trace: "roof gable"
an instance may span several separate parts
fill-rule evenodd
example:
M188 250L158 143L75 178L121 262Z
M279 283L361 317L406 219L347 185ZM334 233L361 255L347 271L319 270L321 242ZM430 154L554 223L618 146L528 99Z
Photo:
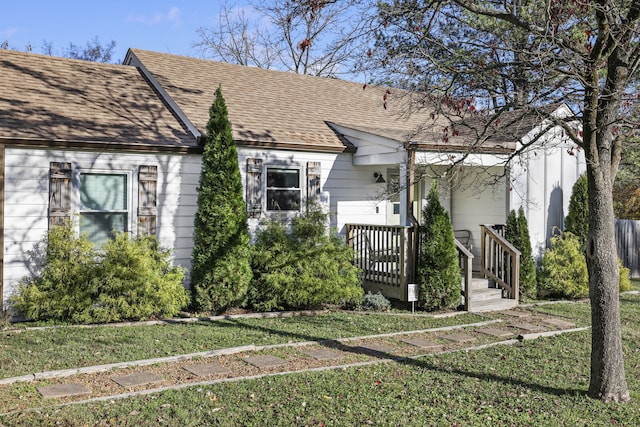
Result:
M137 69L121 65L95 63L5 50L0 50L0 116L0 139L25 143L48 142L90 144L120 144L132 147L139 146L172 147L182 148L197 147L195 138L171 112Z

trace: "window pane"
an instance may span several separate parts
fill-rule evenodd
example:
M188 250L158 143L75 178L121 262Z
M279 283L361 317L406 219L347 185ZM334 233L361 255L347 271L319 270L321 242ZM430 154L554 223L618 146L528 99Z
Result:
M80 193L81 205L82 210L127 210L127 175L103 174L81 174L81 189Z
M102 213L86 212L80 214L80 233L86 233L89 240L99 246L111 239L119 232L126 231L127 217L127 213Z
M267 171L267 187L294 188L299 188L299 181L300 183L299 175L300 171L297 169L282 169L269 168Z
M267 210L272 211L300 210L300 190L267 190Z

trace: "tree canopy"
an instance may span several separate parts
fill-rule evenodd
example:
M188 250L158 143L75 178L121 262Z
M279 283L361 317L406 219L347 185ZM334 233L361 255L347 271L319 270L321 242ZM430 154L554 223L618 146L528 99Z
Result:
M622 141L634 133L639 103L637 81L640 58L640 0L388 0L379 2L380 23L374 57L383 65L383 78L400 83L402 87L424 94L420 102L453 123L480 122L480 129L498 131L515 122L514 117L536 114L547 123L561 127L565 136L584 152L587 166L589 209L589 232L586 249L592 307L592 343L590 396L608 401L629 400L629 394L625 378L621 340L618 292L618 268L616 259L612 189L622 150ZM576 115L567 119L552 115L549 106L567 104ZM487 137L477 133L473 148L481 148Z

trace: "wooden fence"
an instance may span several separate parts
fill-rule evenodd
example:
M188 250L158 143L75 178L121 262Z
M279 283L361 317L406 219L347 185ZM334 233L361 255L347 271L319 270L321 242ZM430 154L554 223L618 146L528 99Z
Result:
M615 225L617 252L624 266L630 269L630 276L633 278L640 278L640 221L634 220L617 219Z

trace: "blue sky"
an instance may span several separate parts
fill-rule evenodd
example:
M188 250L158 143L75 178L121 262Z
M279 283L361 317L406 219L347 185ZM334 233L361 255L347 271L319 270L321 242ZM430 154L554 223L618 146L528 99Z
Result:
M42 53L43 41L51 42L55 51L60 52L71 43L82 46L97 36L104 45L113 39L117 43L113 61L120 61L124 58L127 48L132 47L182 55L200 56L199 50L191 46L199 40L196 29L203 26L211 26L217 19L222 1L182 0L125 1L121 0L96 1L90 0L77 1L51 0L33 1L27 0L14 0L3 2L0 15L0 42L7 41L11 47L22 51L27 44L32 44L34 53ZM228 4L241 5L247 2L242 0L236 0Z

